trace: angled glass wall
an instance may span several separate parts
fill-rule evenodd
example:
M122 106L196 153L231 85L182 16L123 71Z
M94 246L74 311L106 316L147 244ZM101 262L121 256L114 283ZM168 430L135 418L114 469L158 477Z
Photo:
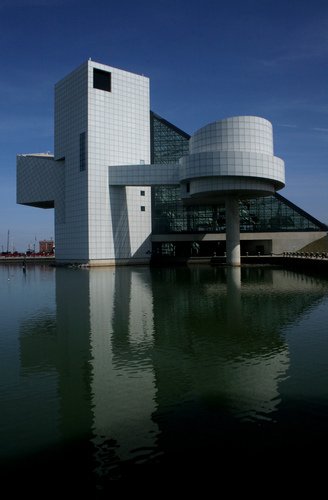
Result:
M195 233L225 233L226 229L225 222L225 208L217 205L201 206L186 206L181 202L179 186L161 186L152 188L152 218L153 234ZM240 232L252 232L317 231L327 230L326 226L280 195L276 194L272 196L240 201ZM151 113L152 149L152 163L170 163L175 162L182 156L188 153L190 136L154 113Z
M225 208L221 206L184 206L180 198L180 187L168 187L156 188L153 198L153 234L188 233L225 233L226 229L225 222ZM292 205L284 198L279 195L240 201L240 232L271 232L302 231L320 231L327 230L327 227L297 207Z
M151 128L151 163L164 164L176 162L184 155L188 154L189 150L189 142L190 136L164 119L152 112L150 118Z

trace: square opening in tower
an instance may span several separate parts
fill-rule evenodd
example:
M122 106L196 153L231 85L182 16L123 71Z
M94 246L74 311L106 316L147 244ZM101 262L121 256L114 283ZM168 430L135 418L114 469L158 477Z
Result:
M111 92L111 73L106 71L95 68L93 70L93 87L97 89L103 90L109 92Z

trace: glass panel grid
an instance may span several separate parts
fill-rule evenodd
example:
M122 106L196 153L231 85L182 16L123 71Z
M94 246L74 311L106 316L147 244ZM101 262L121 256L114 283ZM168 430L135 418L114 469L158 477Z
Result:
M179 186L160 186L152 188L152 218L153 234L192 233L226 233L225 208L219 205L199 206L186 206L182 203ZM240 229L241 233L250 232L319 231L325 229L323 225L279 195L270 196L240 201ZM152 113L151 118L152 140L152 163L163 164L176 162L189 151L189 136L165 120Z

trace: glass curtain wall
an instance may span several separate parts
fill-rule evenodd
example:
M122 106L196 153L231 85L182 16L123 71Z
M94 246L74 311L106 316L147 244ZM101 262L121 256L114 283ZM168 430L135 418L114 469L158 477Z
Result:
M226 229L225 222L225 208L219 205L199 206L184 206L181 200L179 186L160 186L152 188L152 228L153 234L192 233L225 233ZM280 195L270 196L240 201L240 232L248 232L315 231L327 230L326 226ZM178 161L181 156L188 154L190 136L154 113L151 113L151 125L152 163L165 164Z

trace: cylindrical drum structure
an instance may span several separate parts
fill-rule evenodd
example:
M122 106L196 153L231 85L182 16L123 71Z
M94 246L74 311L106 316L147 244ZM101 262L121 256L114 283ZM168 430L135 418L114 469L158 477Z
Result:
M179 162L179 177L181 189L181 196L185 203L194 204L226 203L227 231L227 261L234 265L238 265L235 249L233 257L229 249L236 248L229 239L229 234L236 234L236 204L238 199L259 196L271 195L285 186L285 172L283 160L274 156L272 126L268 120L259 117L249 116L241 116L229 118L209 124L199 130L191 137L189 147L189 154L181 158ZM230 205L234 207L234 215L230 214ZM236 201L229 205L230 196ZM231 227L235 228L231 233Z

